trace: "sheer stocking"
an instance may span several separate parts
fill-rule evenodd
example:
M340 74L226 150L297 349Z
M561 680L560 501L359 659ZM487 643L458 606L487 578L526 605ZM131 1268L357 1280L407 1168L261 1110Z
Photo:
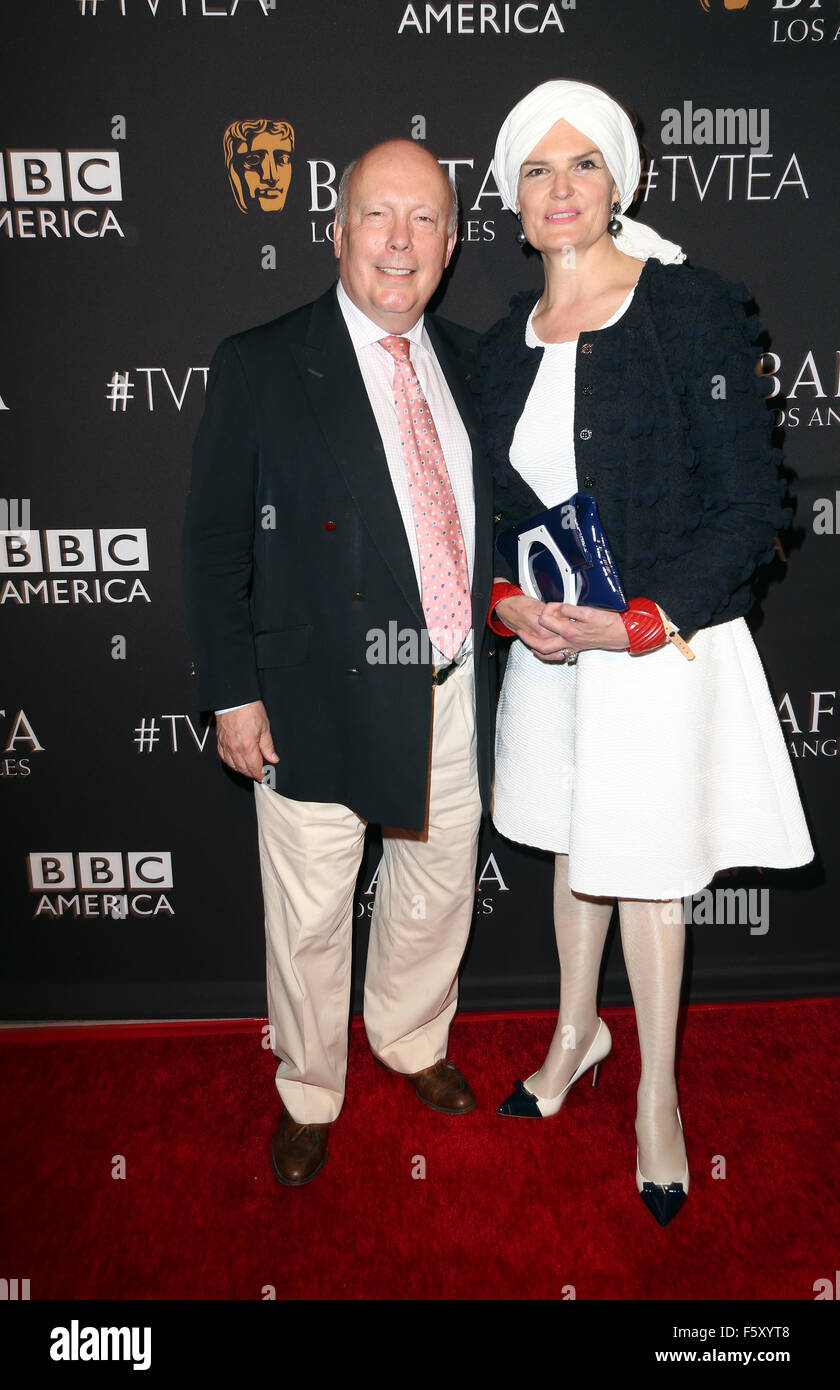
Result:
M645 1179L661 1183L683 1180L686 1156L682 1132L676 1115L675 1040L684 958L685 929L681 900L666 902L621 899L619 905L622 946L635 1009L641 1057L641 1073L637 1096L636 1132L639 1149L639 1166Z
M642 1065L637 1097L636 1128L640 1168L645 1178L658 1182L680 1181L684 1177L686 1153L682 1132L676 1116L675 1039L684 959L685 932L681 899L670 902L618 899L623 951L635 1009ZM525 1081L529 1090L544 1099L557 1096L568 1083L593 1040L598 1025L597 988L604 945L615 899L576 894L568 886L568 855L555 855L554 922L561 976L560 1008L556 1030L541 1068Z
M557 1026L546 1057L540 1069L525 1082L529 1090L543 1098L556 1097L570 1080L592 1042L598 1026L597 991L601 958L615 900L575 894L568 886L568 855L558 853L555 857L554 901L554 921L561 976L560 1008Z

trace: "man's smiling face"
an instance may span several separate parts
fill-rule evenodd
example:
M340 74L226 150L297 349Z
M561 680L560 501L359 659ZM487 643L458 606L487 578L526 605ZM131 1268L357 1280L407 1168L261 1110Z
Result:
M343 228L336 221L334 235L341 282L356 306L388 334L403 334L420 318L454 250L457 231L447 232L451 192L445 175L432 155L412 142L399 140L380 145L362 157L350 175L347 214Z

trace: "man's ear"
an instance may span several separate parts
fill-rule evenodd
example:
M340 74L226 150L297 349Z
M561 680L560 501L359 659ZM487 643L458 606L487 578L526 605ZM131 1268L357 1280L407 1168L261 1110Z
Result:
M444 268L448 265L456 243L457 241L457 227L450 235L447 241L447 245L444 264Z
M342 238L342 229L336 217L333 223L333 232L334 254L338 260L340 254Z

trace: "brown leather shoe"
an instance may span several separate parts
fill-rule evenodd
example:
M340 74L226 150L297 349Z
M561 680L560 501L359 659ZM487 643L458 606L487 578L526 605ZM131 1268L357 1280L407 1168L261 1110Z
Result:
M329 1124L300 1125L284 1110L272 1142L271 1155L272 1166L276 1177L283 1185L300 1186L312 1180L326 1163Z
M418 1097L434 1110L447 1114L462 1114L473 1110L477 1104L476 1098L466 1079L454 1063L446 1059L441 1059L431 1066L409 1076Z

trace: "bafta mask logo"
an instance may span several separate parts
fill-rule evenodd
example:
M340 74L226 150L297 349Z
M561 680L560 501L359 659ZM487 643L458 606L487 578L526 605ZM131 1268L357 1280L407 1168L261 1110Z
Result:
M747 7L749 0L723 0L723 5L726 10L741 10ZM705 11L709 12L711 8L711 0L700 0L701 5Z
M291 180L294 143L294 129L288 122L265 119L235 121L226 128L223 141L225 160L232 190L237 205L242 212L277 212L283 209Z

